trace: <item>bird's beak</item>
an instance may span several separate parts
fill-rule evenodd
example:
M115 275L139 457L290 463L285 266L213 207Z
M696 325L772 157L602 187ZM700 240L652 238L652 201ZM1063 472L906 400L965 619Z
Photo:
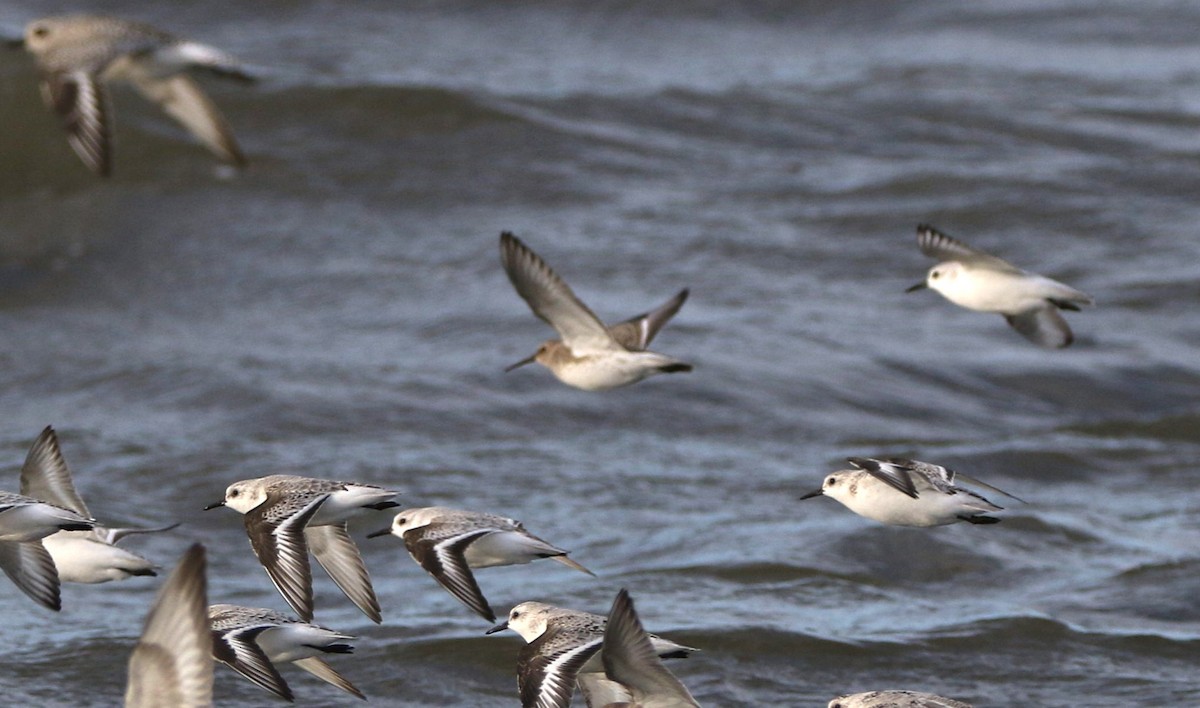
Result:
M823 495L823 488L806 494L800 497L801 501L802 500L808 499Z
M13 38L7 39L4 43L8 48L13 49L23 49L25 45L23 38Z
M490 635L504 630L508 628L508 623L509 622L505 621L491 628L485 632L486 635Z
M207 505L204 508L205 511L213 509L225 505L224 500Z
M535 362L537 353L519 361L505 368L503 372L507 373L522 366Z
M366 538L374 538L390 534L392 528L388 527L374 532L372 532L366 535Z
M907 293L911 293L928 287L927 282L925 281L921 281L909 287L904 291Z

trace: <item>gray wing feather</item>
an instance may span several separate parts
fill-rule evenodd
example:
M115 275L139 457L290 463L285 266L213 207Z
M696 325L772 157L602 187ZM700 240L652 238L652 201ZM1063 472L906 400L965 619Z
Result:
M41 605L54 611L61 610L60 587L57 569L52 558L40 540L25 542L0 542L0 568L18 588Z
M21 494L69 509L86 518L93 518L74 486L70 470L61 452L56 433L51 426L47 426L33 443L28 453L22 468L20 478L20 490Z
M655 651L626 590L622 589L614 600L605 630L602 659L608 678L621 684L630 690L635 702L643 708L697 708L698 704L679 680L665 667Z
M374 622L381 623L381 610L361 554L348 533L346 523L304 528L309 548L319 563L342 591L356 606Z
M213 644L207 615L206 570L205 548L198 543L190 547L162 586L147 617L143 631L130 659L125 704L127 708L199 708L212 705L213 675Z

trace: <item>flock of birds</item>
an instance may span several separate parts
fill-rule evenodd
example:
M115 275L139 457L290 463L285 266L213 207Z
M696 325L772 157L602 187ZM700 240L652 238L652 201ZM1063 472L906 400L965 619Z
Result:
M227 507L242 514L252 549L296 617L268 609L222 604L207 606L204 546L191 546L163 584L130 660L126 706L211 706L214 659L281 698L294 698L278 667L289 662L359 699L366 696L326 661L325 656L352 653L354 637L315 624L310 553L352 603L376 624L383 618L366 566L346 526L350 518L396 507L395 491L368 484L274 475L229 484L223 499L206 508ZM244 81L253 80L230 54L135 22L96 16L42 18L29 24L18 43L32 54L42 72L44 100L62 119L71 147L91 170L105 176L112 171L112 114L105 84L126 80L190 131L224 162L240 166L245 160L222 114L186 72L197 69ZM645 632L628 592L620 591L606 616L534 602L519 603L488 634L511 628L527 642L518 659L518 687L523 707L561 708L569 705L577 686L591 707L680 708L699 704L662 662L697 650ZM153 563L116 545L126 535L171 530L100 527L76 491L53 429L48 426L33 443L21 472L20 493L0 492L0 566L17 587L45 608L60 610L59 582L96 583L155 574ZM691 372L689 363L646 349L688 298L686 288L655 310L606 326L532 249L507 231L500 236L500 261L519 296L559 335L505 371L536 361L568 386L595 392L630 385L654 374ZM368 535L400 537L413 560L468 609L490 622L497 620L472 571L548 558L591 576L568 552L530 533L518 520L481 512L429 506L398 511L390 526ZM937 262L910 291L928 287L967 309L1001 314L1018 333L1044 348L1066 348L1074 338L1060 312L1093 303L1091 297L1062 283L1023 270L923 224L916 229L919 249ZM832 472L807 498L829 496L859 515L885 524L924 527L955 523L996 524L1001 507L958 483L1017 497L938 465L916 460L849 458L854 468ZM878 691L834 698L828 708L963 708L963 702L911 691Z

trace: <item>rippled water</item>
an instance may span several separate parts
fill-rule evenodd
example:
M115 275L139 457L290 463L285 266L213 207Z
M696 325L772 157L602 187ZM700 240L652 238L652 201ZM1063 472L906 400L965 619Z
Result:
M649 628L705 651L672 667L704 706L822 705L839 692L895 687L935 691L983 705L1190 705L1200 697L1200 505L1193 468L1200 450L1200 51L1194 42L1200 7L1176 2L645 3L259 2L214 11L212 4L120 2L103 7L224 47L258 67L264 81L252 87L204 81L238 133L252 166L232 179L217 174L208 155L130 91L118 91L115 178L99 182L80 165L39 100L33 64L20 52L0 52L0 376L0 441L14 488L23 452L44 424L54 423L90 508L109 523L184 522L179 532L129 543L168 566L195 537L211 549L211 600L283 608L231 511L200 512L232 481L277 472L391 484L414 506L444 504L513 515L596 571L598 580L549 564L482 570L479 582L498 611L530 598L604 613L618 587L629 587ZM333 662L378 705L514 705L517 637L493 636L387 538L361 542L385 612L374 627L318 573L317 620L360 636L356 654ZM696 371L601 395L566 389L541 368L500 373L549 334L513 292L497 262L496 235L514 229L605 319L628 317L688 286L693 295L655 347L695 363ZM0 582L0 689L10 704L112 706L122 693L124 664L157 584L140 580L66 588L61 616L40 609ZM1096 296L1098 307L1068 316L1078 340L1068 351L1038 350L993 317L957 309L934 294L902 294L931 264L916 251L913 225L922 221ZM996 527L886 528L855 516L830 500L797 501L849 455L910 455L947 464L1027 498ZM272 697L220 667L216 694L221 704L276 706ZM296 670L284 671L303 705L357 704ZM14 0L0 8L0 27L67 9L66 3ZM356 526L356 538L388 523L383 513Z

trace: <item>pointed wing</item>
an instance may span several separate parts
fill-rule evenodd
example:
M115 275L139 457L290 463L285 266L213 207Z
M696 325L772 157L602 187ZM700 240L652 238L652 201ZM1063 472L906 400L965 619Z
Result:
M237 166L244 166L245 159L226 121L215 105L195 82L183 73L164 78L155 76L146 71L131 70L128 75L131 81L147 99L158 104L169 115L194 135L212 152L224 161Z
M130 527L109 528L103 527L96 527L95 531L104 541L110 545L114 545L126 536L164 532L177 528L181 524L177 522L170 525L150 528Z
M254 552L277 588L303 621L311 621L313 616L313 601L311 571L308 558L308 550L304 530L307 523L330 495L323 494L316 497L304 507L281 519L267 518L274 500L270 497L263 503L245 515L245 524Z
M1073 342L1073 333L1065 320L1053 305L1048 304L1043 307L1023 312L1016 315L1005 315L1005 319L1011 327L1031 342L1047 348L1065 348Z
M70 471L62 454L56 434L52 426L47 426L33 443L28 453L21 471L20 480L20 493L73 511L86 518L92 518L85 504L74 487Z
M318 657L309 657L293 661L293 664L328 683L361 699L366 700L366 696L361 691L323 660Z
M566 283L535 253L510 232L503 232L500 238L501 261L514 287L538 317L549 324L558 332L564 343L576 354L592 351L610 351L621 348L599 319L575 295Z
M230 667L254 683L290 702L294 699L291 689L256 641L256 637L263 632L276 626L275 624L258 624L223 632L216 630L211 631L214 658Z
M61 610L60 587L58 573L52 558L40 540L25 542L0 542L0 568L18 588L41 605L54 611Z
M632 351L644 351L663 326L679 311L689 295L689 289L684 289L670 300L651 312L641 314L608 328L610 333L623 347Z
M655 651L626 590L622 589L618 594L609 613L604 636L602 659L608 678L621 684L629 689L638 705L644 708L697 708L698 704L687 690L663 664Z
M522 649L518 659L518 683L523 708L566 708L570 703L579 669L602 647L602 637L598 636L581 643L568 634L550 627L539 637Z
M999 270L1011 272L1020 272L1020 270L1002 259L968 245L941 232L926 223L917 226L918 246L923 254L940 262L953 260L963 262L988 265Z
M348 598L375 623L381 623L381 610L368 573L359 551L348 533L346 523L304 528L309 548L319 563Z
M879 460L871 458L860 458L856 457L847 459L854 466L867 472L872 476L884 482L898 491L914 499L918 498L918 492L910 465L902 464L898 457L890 460Z
M94 74L80 71L68 72L54 72L46 75L43 82L43 95L48 105L59 115L66 130L69 143L76 153L92 171L102 176L108 176L111 172L111 140L110 113L106 91Z
M125 704L127 708L167 708L173 706L196 708L212 705L213 675L213 647L207 614L206 571L205 548L200 544L192 544L160 589L146 620L143 631L130 659Z
M450 593L477 614L491 622L497 621L495 615L479 587L465 559L466 548L474 541L493 532L492 528L474 529L451 536L439 536L436 523L405 532L404 540L412 558L429 573Z

